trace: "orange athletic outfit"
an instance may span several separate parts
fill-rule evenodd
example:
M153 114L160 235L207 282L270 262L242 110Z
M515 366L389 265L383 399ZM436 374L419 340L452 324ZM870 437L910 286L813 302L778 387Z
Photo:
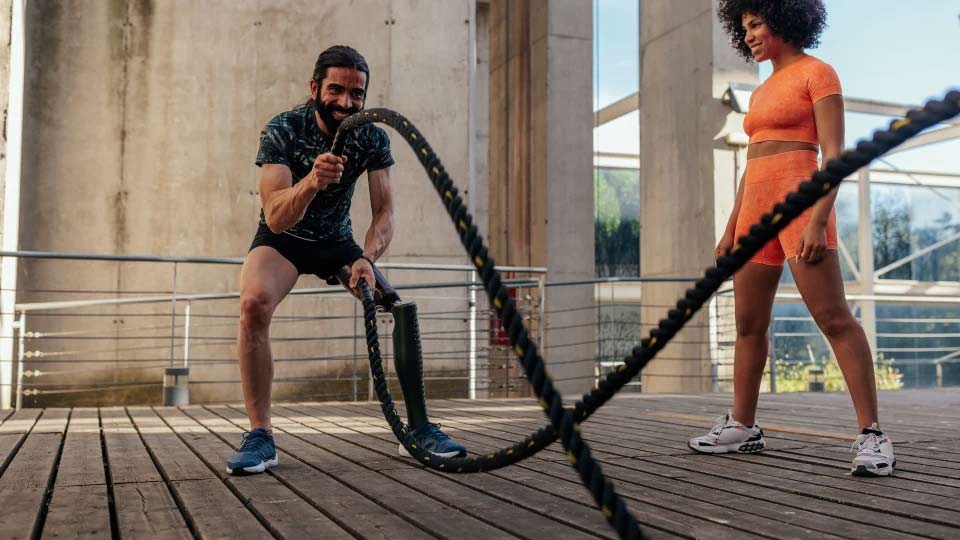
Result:
M794 141L818 144L818 137L813 112L814 103L828 96L842 93L839 80L832 67L812 56L807 56L773 73L752 93L748 112L743 125L751 143L766 141ZM744 179L744 191L735 231L736 239L748 233L750 226L759 222L762 215L769 212L803 181L807 180L818 168L817 151L801 150L748 159ZM759 251L750 261L782 267L784 260L797 256L797 245L811 217L812 207L800 215ZM832 209L826 229L827 249L837 249L836 215Z

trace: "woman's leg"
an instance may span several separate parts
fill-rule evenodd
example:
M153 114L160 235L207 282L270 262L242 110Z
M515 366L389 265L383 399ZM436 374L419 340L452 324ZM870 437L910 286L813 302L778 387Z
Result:
M768 333L772 312L772 306L782 271L782 266L749 262L734 277L735 315L737 333L734 358L734 398L733 419L747 426L754 426L759 392L768 353Z
M861 429L878 422L878 407L873 358L864 331L851 312L846 301L837 250L828 250L822 260L814 264L791 259L790 266L801 296L818 326L827 338L837 359L850 393Z

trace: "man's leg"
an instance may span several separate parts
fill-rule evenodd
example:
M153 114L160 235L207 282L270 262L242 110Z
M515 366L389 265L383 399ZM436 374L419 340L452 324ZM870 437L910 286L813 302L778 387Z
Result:
M423 360L416 304L411 302L402 303L399 296L380 271L374 266L376 289L375 299L382 308L391 312L394 318L395 325L393 334L395 355L394 360L397 375L403 395L407 416L407 422L415 439L424 449L443 457L466 456L466 449L443 433L437 424L430 423L426 404L423 374ZM350 267L344 267L336 273L336 277L344 287L349 289ZM409 457L409 454L401 444L399 450L401 455Z
M299 273L293 264L272 247L262 245L251 250L246 259L241 272L240 326L238 334L238 355L245 405L252 429L244 435L244 440L237 452L227 459L226 467L229 474L245 474L262 472L267 468L278 464L276 448L272 437L270 413L273 366L269 343L269 325L276 307L295 285Z
M273 366L269 340L269 325L276 307L296 284L298 273L294 265L272 247L258 246L249 253L243 264L240 281L240 323L238 337L238 358L245 405L252 429L260 428L271 429L270 407Z

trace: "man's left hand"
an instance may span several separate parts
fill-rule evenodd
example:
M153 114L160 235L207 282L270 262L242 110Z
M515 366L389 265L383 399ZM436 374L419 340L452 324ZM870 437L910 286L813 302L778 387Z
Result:
M361 278L365 280L372 294L375 288L375 279L371 263L366 258L358 258L353 264L351 268L351 274L349 283L349 287L359 293L358 286L359 281Z

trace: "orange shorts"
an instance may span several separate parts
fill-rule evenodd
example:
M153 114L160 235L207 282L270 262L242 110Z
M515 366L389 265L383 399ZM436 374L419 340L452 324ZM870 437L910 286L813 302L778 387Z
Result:
M818 168L817 153L813 151L802 150L787 152L748 160L744 177L744 191L736 226L736 239L748 233L751 226L759 222L763 214L771 212L775 204L783 201L788 194L796 190L800 183L809 179ZM785 260L798 256L797 247L811 216L812 208L809 208L793 221L751 258L751 262L769 265L782 266ZM835 210L831 210L826 231L828 249L836 250L838 245L837 238Z

